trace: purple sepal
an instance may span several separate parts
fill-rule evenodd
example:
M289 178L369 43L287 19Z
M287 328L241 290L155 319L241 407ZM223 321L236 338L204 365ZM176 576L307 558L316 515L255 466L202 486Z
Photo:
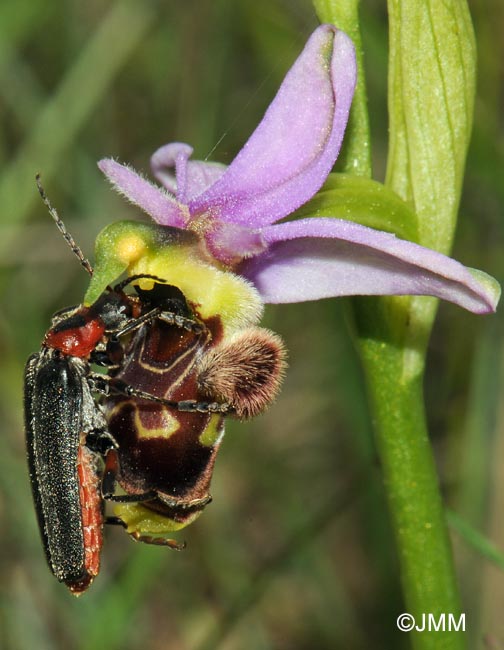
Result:
M456 261L437 252L398 238L393 235L339 219L313 218L274 225L262 229L262 237L269 246L267 251L241 264L238 271L254 283L266 303L280 303L299 302L323 298L354 295L432 295L454 303L474 313L486 313L494 311L499 297L496 281L479 282L468 269Z
M219 180L190 204L191 215L209 211L221 220L255 228L272 223L291 213L310 198L320 188L338 156L346 125L356 80L356 68L354 46L348 36L331 25L323 25L314 32L303 51L289 72L259 126Z
M197 197L218 180L226 170L226 166L218 163L189 160L194 149L185 143L170 143L159 148L151 157L151 168L156 179L167 189L176 196L180 202L185 203Z
M177 201L172 195L149 182L132 169L111 159L104 159L99 162L98 166L112 184L116 190L131 202L137 205L160 224L183 228L187 226L188 216L187 208Z

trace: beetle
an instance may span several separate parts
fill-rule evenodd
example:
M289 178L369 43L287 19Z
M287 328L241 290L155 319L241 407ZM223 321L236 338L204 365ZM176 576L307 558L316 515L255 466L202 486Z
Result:
M28 463L35 508L48 564L57 579L66 584L73 593L81 594L99 572L99 555L102 543L103 517L94 454L85 444L87 435L105 430L105 420L95 404L86 376L87 361L63 355L49 348L45 348L29 358L25 373L25 423Z
M56 314L42 344L41 350L30 357L26 365L24 398L27 453L31 484L38 522L49 567L58 580L66 584L72 593L79 595L87 589L99 571L104 516L98 465L99 456L118 445L110 434L103 412L95 400L93 393L108 395L115 392L160 403L173 409L225 411L228 407L218 404L198 404L191 400L180 403L165 400L138 389L113 376L122 361L123 349L120 339L157 317L182 329L197 332L201 327L193 321L163 309L149 301L124 293L125 287L140 279L158 280L153 276L142 274L129 277L112 288L108 287L91 305L81 305L63 310ZM78 247L51 205L37 177L37 183L41 196L57 226L85 269L92 275L93 269ZM91 363L109 367L106 375L92 372Z

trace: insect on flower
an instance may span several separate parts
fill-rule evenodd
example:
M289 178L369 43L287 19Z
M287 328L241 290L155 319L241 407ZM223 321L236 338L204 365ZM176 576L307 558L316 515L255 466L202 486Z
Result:
M471 270L446 256L390 234L340 219L318 216L279 222L312 198L322 186L337 158L346 126L356 80L355 52L350 38L331 25L323 25L316 30L285 79L259 126L229 166L190 160L193 148L180 142L162 146L151 158L152 172L162 187L157 187L129 167L107 158L98 165L119 192L150 215L158 225L121 222L108 226L97 238L94 275L85 299L92 302L120 273L156 275L179 291L179 309L204 326L200 334L169 331L159 319L139 330L130 344L118 376L128 383L138 379L143 390L179 400L187 394L198 400L204 395L234 405L239 416L254 415L277 389L282 357L271 338L269 346L273 359L270 382L266 381L248 407L239 412L240 389L263 364L255 361L250 372L245 370L248 351L257 347L256 359L263 359L268 343L254 334L263 303L298 302L345 295L435 295L478 313L493 311L500 295L497 283L483 273ZM111 430L119 446L108 455L107 496L112 497L116 479L127 494L144 496L145 503L118 503L114 512L130 534L138 538L167 534L191 522L208 501L208 485L222 432L222 418L218 415L182 414L116 395L106 403ZM179 355L173 337L179 337Z
M299 302L346 295L434 295L480 314L494 311L501 291L493 278L468 268L446 256L390 234L341 219L315 216L281 221L309 201L324 184L340 150L356 82L355 52L350 38L330 24L318 27L288 74L259 126L229 166L190 160L192 148L180 142L162 146L151 158L152 171L163 187L157 187L128 167L108 158L98 164L117 190L155 219L156 225L120 221L107 227L97 238L94 272L83 305L57 317L40 352L28 361L25 404L33 492L50 565L58 578L83 591L92 577L88 559L100 552L101 534L86 538L84 520L94 532L100 529L99 513L101 500L92 468L94 452L106 454L102 494L115 503L115 518L135 540L178 546L166 536L193 521L210 500L208 490L215 459L222 437L224 415L248 418L264 410L278 391L284 364L284 348L276 335L257 327L264 303ZM88 348L78 340L76 354L57 345L59 329L90 336ZM138 296L127 296L120 310L112 303L128 283L134 283ZM70 547L64 539L66 513L52 514L70 508L74 538ZM89 368L94 360L109 366L109 374L98 379ZM93 399L92 392L109 393L103 402L108 424ZM67 480L69 498L55 485ZM69 406L60 397L65 390L74 403ZM128 279L110 289L124 272ZM80 465L79 456L92 455Z
M126 286L146 277L142 276L128 277L113 288L107 287L94 303L65 309L55 315L39 352L32 355L27 362L25 374L25 427L31 484L39 526L48 563L54 575L76 595L86 590L99 570L104 518L97 466L97 454L116 448L117 444L109 433L105 417L92 394L122 393L155 402L172 409L227 412L230 406L213 403L196 403L190 399L181 403L148 394L111 375L122 359L123 351L120 339L158 317L165 323L184 324L184 319L138 296L132 296L123 292ZM53 209L39 183L40 193L58 227L85 269L92 275L93 270ZM91 372L91 363L109 367L109 375Z

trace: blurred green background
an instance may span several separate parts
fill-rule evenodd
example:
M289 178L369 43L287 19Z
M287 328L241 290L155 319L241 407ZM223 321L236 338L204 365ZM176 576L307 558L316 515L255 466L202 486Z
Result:
M5 650L59 649L240 650L407 649L408 637L396 630L395 619L404 609L360 367L348 331L343 300L268 308L264 324L283 335L290 351L290 369L282 395L268 413L247 424L230 423L213 480L213 503L196 523L178 536L189 544L183 553L135 544L119 529L107 529L100 576L87 594L77 601L50 574L45 563L33 512L24 455L21 390L24 359L38 348L53 311L81 301L88 279L57 232L37 194L33 175L40 171L47 191L76 240L91 257L95 234L111 220L142 217L110 190L94 164L103 156L114 156L148 172L149 155L160 145L175 140L192 143L197 157L229 162L251 132L317 21L308 0L187 0L180 2L78 0L4 0L0 5L0 244L2 308L0 315L0 397L2 440L0 455L0 649ZM431 432L445 497L450 507L504 550L504 407L499 403L504 371L503 316L477 318L445 303L441 308L431 344L426 389ZM484 269L503 281L504 131L503 120L504 4L499 0L472 0L471 5L479 46L479 87L474 131L454 255L466 264ZM471 648L504 648L504 574L477 555L455 531L453 537ZM385 2L370 0L362 3L363 34L369 87L375 178L383 178L387 133L386 100L387 28Z

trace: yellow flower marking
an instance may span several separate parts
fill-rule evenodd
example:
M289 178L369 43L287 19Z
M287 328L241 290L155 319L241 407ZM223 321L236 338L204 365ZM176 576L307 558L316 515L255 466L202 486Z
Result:
M158 514L139 504L133 504L123 503L117 505L114 509L114 514L124 522L128 533L133 533L137 532L143 535L161 535L173 532L182 529L194 521L201 513L200 510L183 522L177 522L169 518L165 515Z
M116 254L120 262L128 266L134 263L145 254L146 248L146 244L143 238L135 234L130 234L124 236L118 240L116 248Z

